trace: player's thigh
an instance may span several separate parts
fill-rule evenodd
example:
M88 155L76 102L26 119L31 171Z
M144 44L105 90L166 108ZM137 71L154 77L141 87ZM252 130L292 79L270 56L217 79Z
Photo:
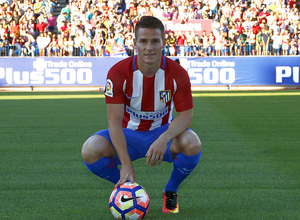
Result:
M115 156L115 152L110 142L104 137L100 135L93 135L87 139L83 145L81 153L82 153L82 155L86 162L95 162L102 157L109 157L113 158ZM85 160L90 160L88 161Z
M196 133L192 130L191 129L187 129L182 133L173 139L173 140L170 147L170 151L173 158L179 153L182 153L186 155L190 156L198 154L201 150L201 143L200 139Z

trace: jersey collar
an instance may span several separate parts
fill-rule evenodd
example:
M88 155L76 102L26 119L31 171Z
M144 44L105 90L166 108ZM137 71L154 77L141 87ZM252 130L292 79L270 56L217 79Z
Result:
M163 70L164 70L166 61L165 55L164 57L162 54L161 59L161 64L160 68ZM135 72L138 68L137 67L137 56L136 54L133 58L133 64L134 70Z

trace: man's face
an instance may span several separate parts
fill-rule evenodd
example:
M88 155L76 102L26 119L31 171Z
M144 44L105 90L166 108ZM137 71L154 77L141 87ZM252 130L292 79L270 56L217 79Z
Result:
M162 50L165 46L165 40L163 37L160 29L156 29L140 28L136 34L137 38L135 40L135 45L138 51L139 60L140 64L153 64L160 61L162 53Z

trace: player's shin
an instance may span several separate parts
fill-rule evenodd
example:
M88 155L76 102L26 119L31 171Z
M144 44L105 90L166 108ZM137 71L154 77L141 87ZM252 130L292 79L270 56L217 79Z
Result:
M202 153L202 149L199 154L192 156L188 156L181 153L180 153L173 159L174 168L170 178L165 188L164 192L170 191L173 192L177 192L179 186L186 177L188 177L195 168L197 165L200 159Z

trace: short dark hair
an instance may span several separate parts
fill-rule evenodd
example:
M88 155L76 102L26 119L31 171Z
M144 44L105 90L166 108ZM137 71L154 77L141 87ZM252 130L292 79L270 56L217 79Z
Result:
M160 29L161 31L162 38L164 39L165 31L163 23L157 18L152 16L143 16L137 23L135 29L135 38L137 38L137 33L140 28L156 29Z

